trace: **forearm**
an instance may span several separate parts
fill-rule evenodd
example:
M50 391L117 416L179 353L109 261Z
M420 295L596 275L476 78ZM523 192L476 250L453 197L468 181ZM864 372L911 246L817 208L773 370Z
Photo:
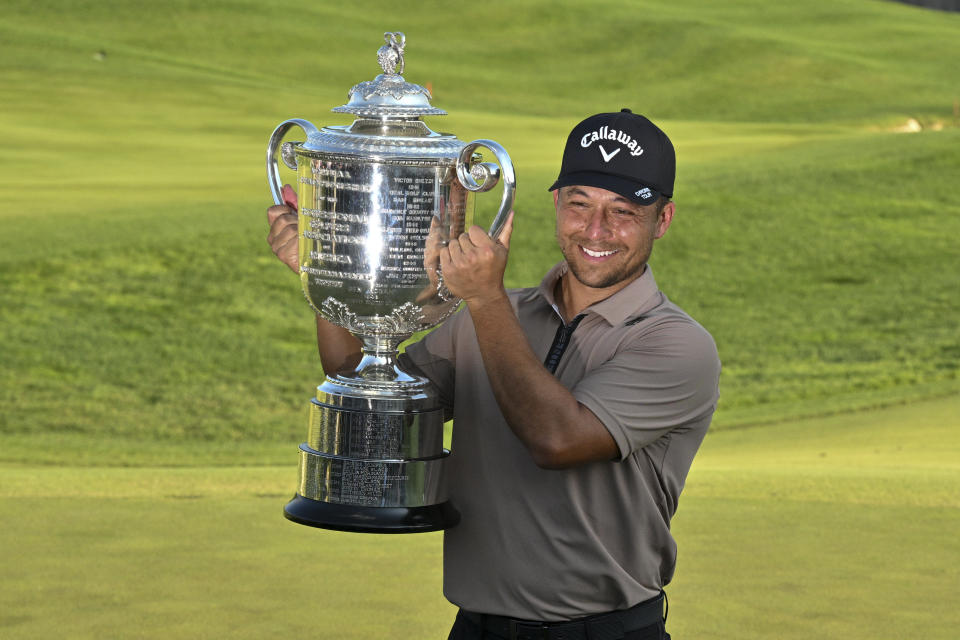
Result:
M505 293L484 303L468 302L488 378L501 411L509 426L529 450L538 465L547 468L562 468L597 460L608 460L616 456L618 450L612 438L593 413L579 403L570 391L547 370L530 346Z
M359 362L361 357L361 343L348 330L333 324L317 315L316 325L317 329L317 343L323 369L325 373L332 374L338 371L356 366Z

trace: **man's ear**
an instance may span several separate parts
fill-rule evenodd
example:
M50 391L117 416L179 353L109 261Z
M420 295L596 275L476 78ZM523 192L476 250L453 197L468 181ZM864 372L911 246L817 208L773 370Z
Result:
M673 201L669 201L662 210L660 214L655 235L655 239L661 238L667 231L673 219L675 211L675 205Z
M555 208L557 208L558 204L558 200L560 193L560 188L559 188L552 191L553 200Z

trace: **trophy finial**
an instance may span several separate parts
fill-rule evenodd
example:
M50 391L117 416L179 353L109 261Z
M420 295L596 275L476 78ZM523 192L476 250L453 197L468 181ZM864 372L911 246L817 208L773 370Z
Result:
M352 87L348 93L348 104L333 108L333 112L350 113L367 118L397 118L406 119L429 115L445 115L446 111L433 107L430 103L431 95L428 89L416 84L406 82L402 75L404 67L405 34L401 32L384 32L384 39L386 44L380 47L377 53L377 58L383 72L371 81L360 82Z
M404 61L403 56L405 44L405 35L401 32L385 32L384 37L386 44L379 49L377 55L378 61L383 71L389 75L402 74L404 70Z

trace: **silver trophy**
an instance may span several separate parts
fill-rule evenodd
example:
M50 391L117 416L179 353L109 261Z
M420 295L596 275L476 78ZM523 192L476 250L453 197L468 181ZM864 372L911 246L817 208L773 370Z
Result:
M514 201L515 177L510 157L500 145L487 139L464 143L452 135L431 131L420 117L446 113L430 104L430 91L403 79L405 35L388 32L377 56L384 73L351 88L348 103L332 110L357 116L352 125L317 127L303 119L290 119L277 126L270 139L266 155L268 181L275 203L282 204L278 157L298 175L300 277L307 301L323 318L350 331L363 343L363 357L355 369L329 373L311 401L307 441L300 446L300 483L296 496L285 506L285 517L299 523L329 529L385 533L434 531L456 525L460 516L448 502L443 481L443 464L450 451L443 448L443 417L436 390L427 379L402 370L397 364L398 346L415 332L432 328L454 312L460 301L445 288L438 251L472 224L472 192L488 191L503 180L502 200L489 232L494 236L500 232ZM305 142L281 142L291 128L300 127L308 137ZM490 150L498 163L483 162L480 149Z

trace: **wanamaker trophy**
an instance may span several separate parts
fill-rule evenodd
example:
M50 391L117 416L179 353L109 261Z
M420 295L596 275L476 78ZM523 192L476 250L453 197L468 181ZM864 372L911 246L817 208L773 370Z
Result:
M348 330L362 342L363 357L355 369L328 373L310 403L307 441L300 445L300 480L297 494L285 507L286 518L302 524L337 530L388 533L435 531L457 524L460 516L448 502L442 477L447 451L443 446L443 414L435 387L424 378L401 369L397 361L399 345L415 333L436 326L455 311L460 301L446 289L439 263L439 250L472 225L472 192L488 191L501 181L503 196L489 233L496 238L513 204L516 180L509 156L500 145L487 139L464 143L452 135L431 131L420 117L447 113L431 105L429 90L403 80L405 35L389 32L377 54L383 73L350 89L348 103L332 110L357 117L351 125L317 127L303 119L287 119L274 130L265 153L268 181L275 203L282 204L278 158L297 173L300 278L307 301L324 319ZM292 127L300 127L308 139L303 142L282 142ZM480 149L490 150L498 163L483 162Z

